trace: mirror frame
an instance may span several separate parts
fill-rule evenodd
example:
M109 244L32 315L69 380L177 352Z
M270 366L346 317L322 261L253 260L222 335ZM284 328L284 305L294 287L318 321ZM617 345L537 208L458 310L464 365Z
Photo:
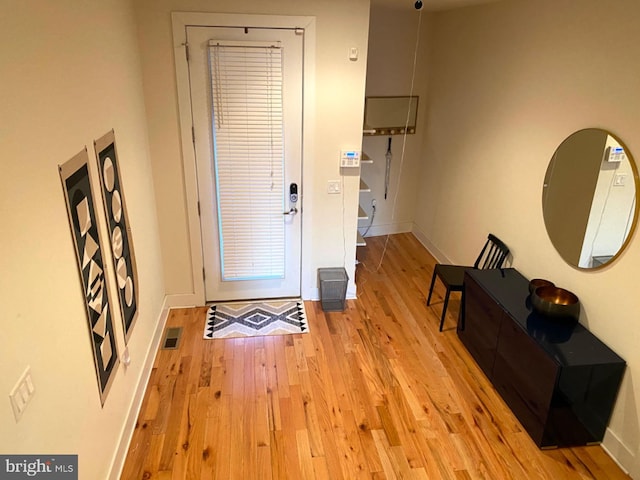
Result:
M547 233L552 244L562 259L569 265L581 271L591 271L600 270L610 266L620 257L627 247L634 235L639 220L640 210L640 179L637 165L634 158L626 144L616 135L607 130L601 128L593 127L575 131L566 137L555 150L548 164L543 183L542 197L543 219ZM573 263L564 256L557 246L557 237L555 241L551 232L550 233L547 215L545 212L545 206L547 181L559 151L571 137L592 130L596 130L610 136L623 147L633 175L635 203L633 210L633 219L627 235L615 254L608 260L600 265L589 267L582 267Z
M419 100L419 96L366 96L365 103L363 130L364 135L381 135L414 134L416 130L418 106Z

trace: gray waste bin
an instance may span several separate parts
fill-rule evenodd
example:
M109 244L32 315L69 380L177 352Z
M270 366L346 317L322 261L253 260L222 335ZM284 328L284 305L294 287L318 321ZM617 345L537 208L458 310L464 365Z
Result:
M348 281L348 277L345 268L340 267L338 268L319 268L318 271L321 304L323 311L344 311L346 304L346 294Z

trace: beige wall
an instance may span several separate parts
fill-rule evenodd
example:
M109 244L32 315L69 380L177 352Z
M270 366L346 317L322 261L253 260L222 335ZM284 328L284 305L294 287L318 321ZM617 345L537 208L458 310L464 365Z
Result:
M149 120L150 145L154 164L154 182L156 190L167 293L197 303L201 300L194 293L198 288L199 276L194 281L192 256L200 256L199 241L189 227L188 198L196 193L186 187L192 181L184 175L179 129L171 20L171 11L309 16L316 16L315 62L314 91L306 92L313 99L311 107L315 112L310 123L305 126L308 137L305 145L310 153L303 161L303 268L302 291L306 298L317 297L316 268L345 265L351 279L351 293L353 288L358 184L356 175L344 175L343 195L327 195L327 181L340 179L339 156L341 148L360 148L364 95L369 7L368 0L343 2L335 0L314 1L281 0L266 2L257 2L224 0L214 3L204 0L138 0L136 4L143 69L145 95ZM357 47L361 56L356 63L348 59L349 47Z
M399 96L409 95L413 87L413 95L420 97L416 133L411 135L392 135L392 154L390 179L387 200L384 199L385 170L386 166L385 155L387 148L388 136L364 136L363 149L375 162L361 167L361 176L373 191L361 195L361 205L367 213L372 213L371 200L377 200L376 214L368 236L412 230L416 195L418 188L419 154L426 126L428 45L427 38L430 14L423 11L422 18L411 2L392 4L384 0L373 0L371 8L366 88L366 96ZM359 222L360 232L364 233L372 222L368 219ZM415 76L412 86L412 74L417 47Z
M619 136L636 156L640 156L640 90L637 83L640 76L640 36L637 21L640 16L640 4L634 0L583 0L578 7L572 2L513 0L436 14L433 33L428 130L422 161L424 166L416 216L416 232L445 257L456 262L472 262L484 237L490 231L502 238L512 249L515 265L526 277L543 277L575 292L584 304L582 322L629 363L604 446L638 479L640 472L637 460L640 443L639 419L640 393L636 376L640 374L637 273L640 262L640 247L637 230L624 254L612 265L596 272L579 271L567 265L558 255L545 232L541 204L542 185L547 165L557 146L572 132L587 127L604 127Z
M0 237L0 394L0 451L4 453L45 454L79 454L81 478L107 478L143 371L143 365L158 321L163 295L162 274L139 61L133 10L128 0L108 0L97 2L29 0L5 3L0 21L0 144L2 171L0 178L0 215L3 233ZM100 403L84 303L58 168L87 145L94 179L94 194L99 195L92 141L115 128L122 178L139 272L139 316L128 344L132 363L128 369L121 364L103 408ZM14 419L7 395L28 365L31 369L36 392L18 424ZM114 317L119 350L125 347L118 313ZM112 273L109 256L105 257L108 270ZM104 216L98 201L96 214Z

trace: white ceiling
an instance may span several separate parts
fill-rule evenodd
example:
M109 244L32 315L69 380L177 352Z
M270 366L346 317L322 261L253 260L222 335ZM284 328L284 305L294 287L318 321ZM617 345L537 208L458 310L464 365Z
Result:
M473 5L491 3L500 0L422 0L423 6L423 10L434 11L448 10ZM376 4L383 5L387 7L394 6L392 7L414 8L415 0L372 0L371 3L375 5Z

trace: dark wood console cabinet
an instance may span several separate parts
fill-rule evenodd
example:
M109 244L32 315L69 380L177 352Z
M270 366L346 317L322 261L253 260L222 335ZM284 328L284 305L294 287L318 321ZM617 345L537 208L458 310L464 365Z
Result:
M462 308L457 330L460 339L525 429L539 447L574 446L601 442L613 408L625 368L625 361L580 324L570 324L541 316L531 310L527 280L515 268L494 270L468 270L465 274Z

